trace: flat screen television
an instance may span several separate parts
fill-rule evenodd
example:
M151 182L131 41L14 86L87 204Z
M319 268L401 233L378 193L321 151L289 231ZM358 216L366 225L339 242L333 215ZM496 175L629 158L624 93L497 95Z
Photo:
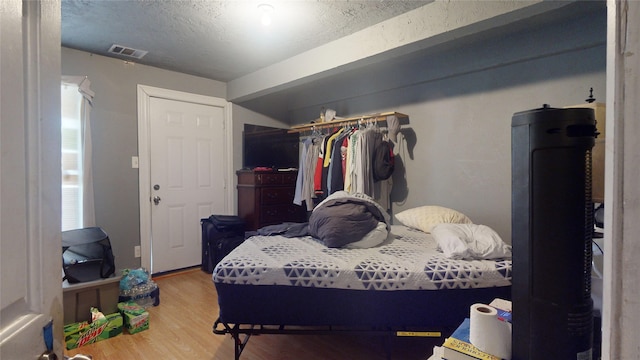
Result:
M298 168L299 162L299 135L296 133L288 133L286 129L277 128L250 124L245 124L243 134L243 168L248 169L252 169L258 167L267 167L277 169L294 168Z

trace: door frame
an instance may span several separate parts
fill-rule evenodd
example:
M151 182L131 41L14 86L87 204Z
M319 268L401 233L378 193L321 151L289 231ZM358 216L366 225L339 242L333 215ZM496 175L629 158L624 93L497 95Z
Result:
M138 150L139 184L140 230L141 266L152 272L151 210L150 171L150 162L151 158L150 149L150 103L152 97L204 105L209 105L224 108L224 122L225 142L223 146L223 167L227 175L224 180L225 197L224 201L225 211L230 214L233 210L233 188L229 185L234 183L233 163L232 158L233 151L232 134L232 105L224 99L220 98L160 88L138 84L137 89L138 117Z
M60 1L2 0L0 4L0 29L3 45L0 49L0 68L2 97L0 101L0 131L2 135L2 157L0 161L0 180L1 196L0 222L3 227L0 235L3 254L0 285L0 358L37 359L47 348L43 335L43 327L52 322L53 327L52 340L53 352L62 359L64 344L61 244L60 107L61 50L60 45Z

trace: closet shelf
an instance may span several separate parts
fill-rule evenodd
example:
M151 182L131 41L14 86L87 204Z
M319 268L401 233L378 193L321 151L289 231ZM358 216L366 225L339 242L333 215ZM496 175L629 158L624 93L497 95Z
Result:
M383 112L385 113L380 113L343 118L339 118L328 122L319 122L292 126L288 131L288 133L295 133L313 130L314 129L320 129L354 124L360 121L369 122L377 122L386 121L387 117L395 115L399 119L408 117L408 115L397 112Z

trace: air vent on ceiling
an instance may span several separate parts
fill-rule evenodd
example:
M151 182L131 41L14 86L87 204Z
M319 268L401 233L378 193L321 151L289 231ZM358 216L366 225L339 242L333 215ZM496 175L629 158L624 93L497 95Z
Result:
M140 59L148 53L148 51L140 50L127 47L119 45L113 44L108 51L111 53L119 55L123 55L129 57Z

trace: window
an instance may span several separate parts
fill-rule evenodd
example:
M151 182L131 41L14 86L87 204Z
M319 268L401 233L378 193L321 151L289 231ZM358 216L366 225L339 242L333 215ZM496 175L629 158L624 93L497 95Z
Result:
M61 87L61 150L62 184L62 231L79 228L83 227L83 170L82 166L83 162L82 143L82 103L83 97L76 84L63 83Z
M92 169L92 149L90 116L94 95L90 87L90 82L86 76L63 76L61 88L61 157L62 191L62 222L61 226L63 231L80 228L95 226L95 218Z

